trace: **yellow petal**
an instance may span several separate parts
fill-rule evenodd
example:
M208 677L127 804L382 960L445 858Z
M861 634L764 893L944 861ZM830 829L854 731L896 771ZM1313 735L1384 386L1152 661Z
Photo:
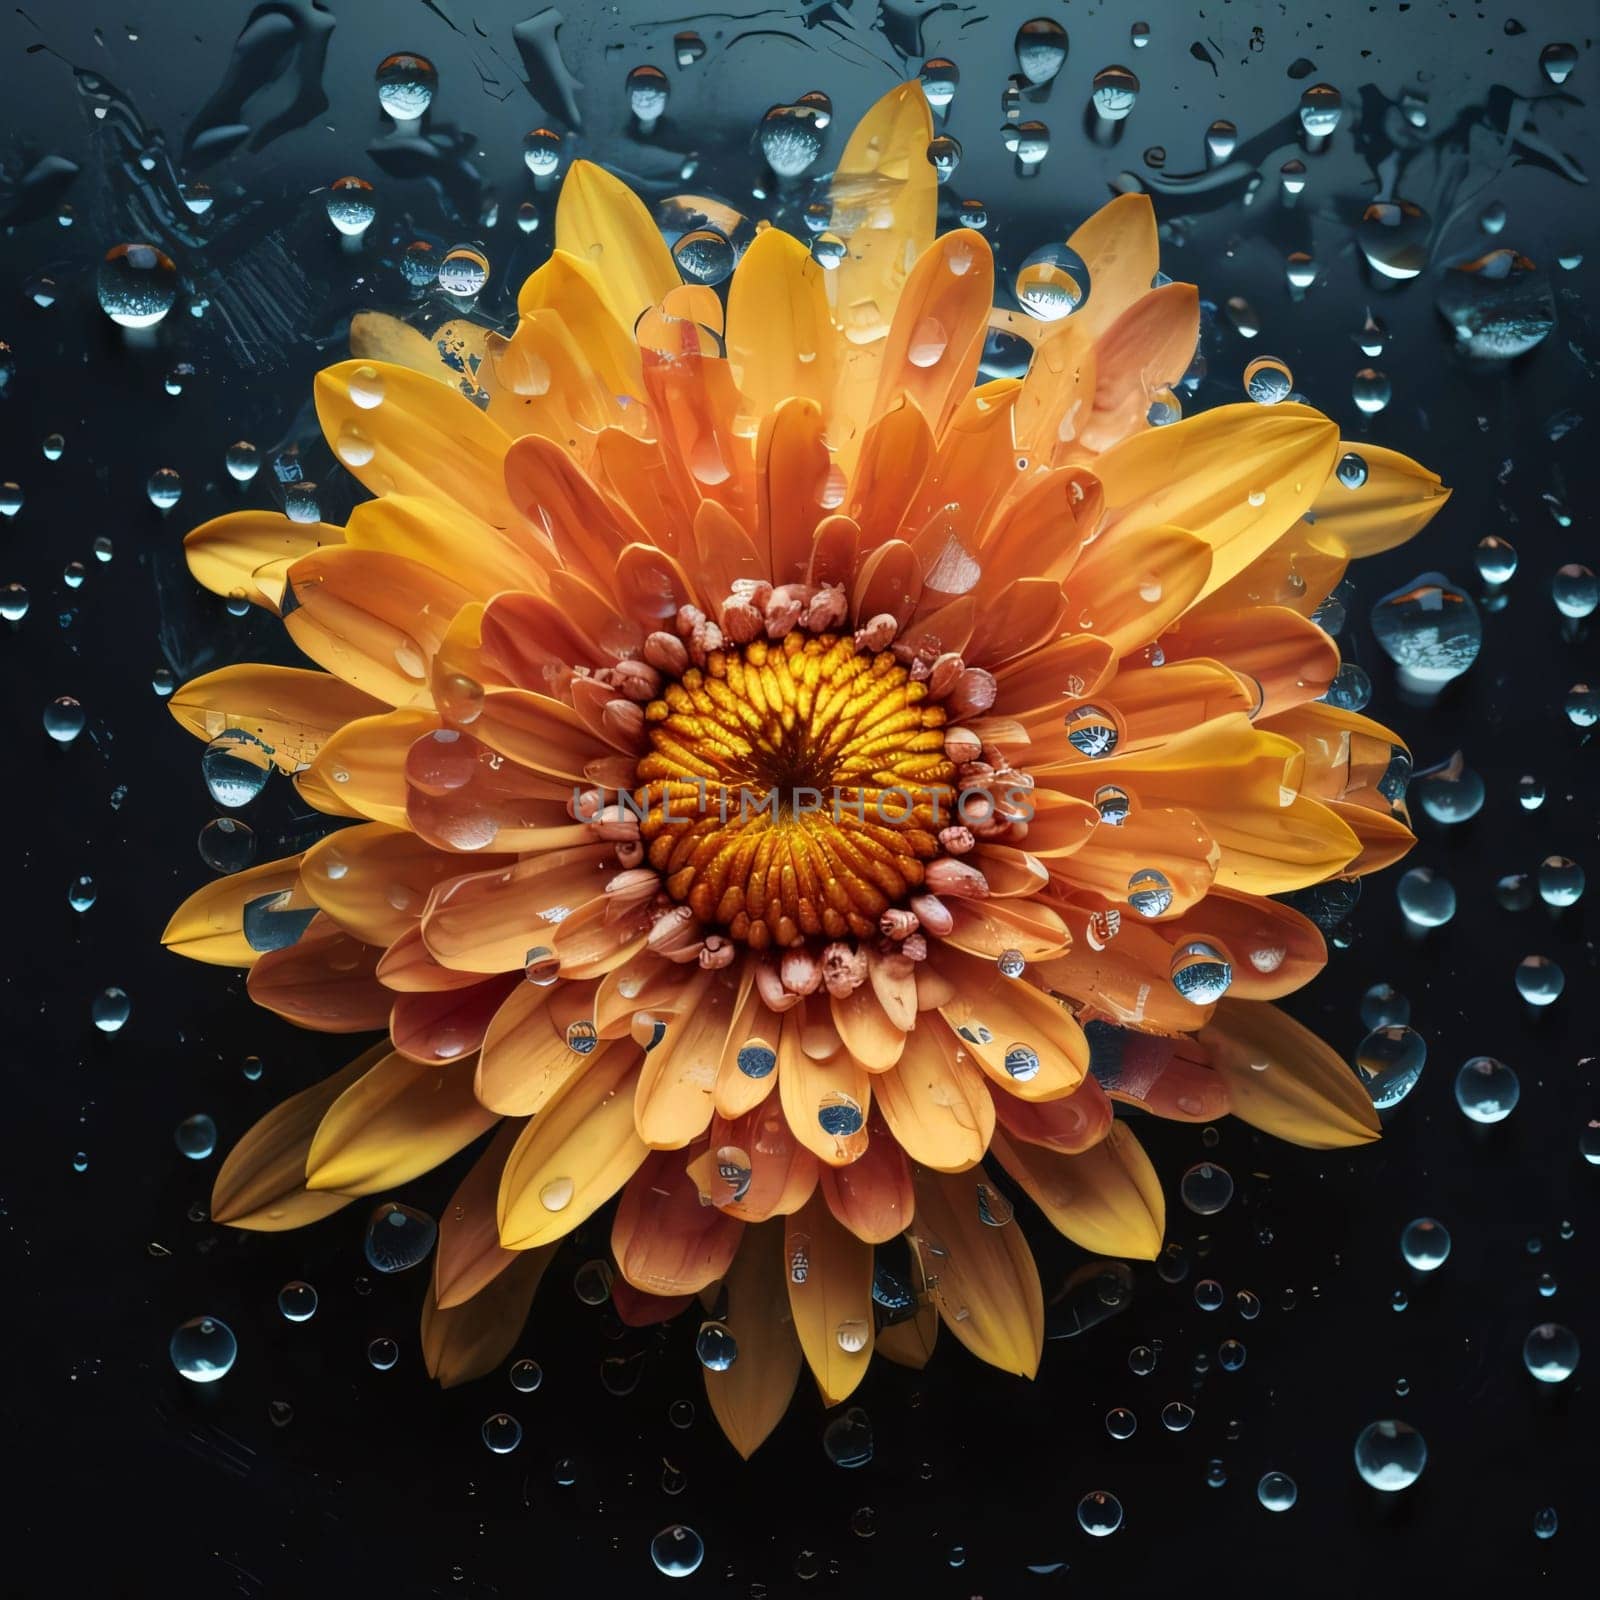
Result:
M1025 980L1004 977L996 963L941 956L936 957L938 969L953 984L956 995L939 1009L958 1046L1000 1088L1025 1100L1052 1100L1072 1092L1082 1081L1090 1060L1087 1040L1069 1009Z
M440 719L431 711L414 708L358 717L328 736L309 769L297 779L297 788L314 804L337 803L343 811L397 828L407 827L406 757L414 742L440 727ZM325 683L338 683L324 675L316 675Z
M746 1227L738 1253L721 1286L728 1300L723 1320L737 1343L738 1359L721 1371L702 1368L708 1402L721 1429L742 1458L748 1459L787 1413L803 1360L789 1303L783 1225L774 1221Z
M299 855L255 866L209 883L188 897L174 912L162 934L161 943L175 953L210 964L237 967L250 966L260 954L245 937L243 927L246 904L264 897L291 895L291 901L277 909L309 909L313 901L299 886Z
M464 320L447 321L429 335L394 316L376 312L361 312L351 319L349 342L352 357L365 362L384 362L403 366L468 395L479 390L475 374L482 373L489 329Z
M518 1253L505 1250L499 1243L495 1204L503 1165L523 1126L519 1121L504 1121L441 1212L432 1275L432 1290L435 1307L444 1310L469 1300L521 1257Z
M485 1036L477 1065L476 1093L483 1104L503 1115L530 1117L543 1112L593 1066L598 1056L581 1047L592 1044L588 1031L580 1027L568 1037L572 1025L592 1021L593 986L568 983L549 988L522 982L497 1010ZM636 1049L628 1039L600 1046L630 1052Z
M1355 1071L1328 1045L1276 1007L1266 1003L1227 999L1219 1002L1210 1024L1198 1032L1199 1043L1209 1052L1212 1067L1227 1081L1234 1114L1254 1127L1310 1149L1332 1149L1367 1143L1381 1136L1379 1118Z
M393 706L432 705L429 678L432 661L455 615L471 598L467 591L431 568L397 555L346 547L335 547L303 556L289 571L290 590L296 603L284 622L291 637L306 656L358 689Z
M778 1087L784 1114L796 1138L823 1162L832 1166L848 1165L865 1147L867 1118L871 1101L872 1076L841 1047L828 1061L813 1059L802 1047L802 1007L784 1015L778 1053ZM831 1133L826 1124L835 1124L856 1130L839 1134Z
M913 1161L940 1171L963 1171L977 1164L987 1148L996 1123L993 1100L980 1072L956 1052L953 1036L929 1019L907 1036L907 1049L897 1065L876 1080L875 1104L893 1136Z
M507 972L525 966L529 950L548 943L556 925L571 911L600 895L617 866L611 846L595 843L523 858L513 866L466 874L435 889L423 914L424 941L435 960L457 969L484 973Z
M1154 525L1118 530L1117 537L1095 542L1084 551L1067 579L1068 617L1071 625L1107 641L1118 656L1126 656L1152 641L1205 591L1215 557L1204 540L1174 526Z
M390 1050L386 1041L363 1054L344 1068L277 1105L250 1128L229 1153L217 1175L211 1197L212 1221L255 1231L278 1231L300 1227L333 1213L349 1203L351 1195L309 1191L305 1184L306 1160L317 1128L330 1106Z
M1080 423L1079 436L1085 449L1102 451L1145 427L1152 395L1178 382L1194 357L1199 331L1199 295L1193 284L1169 283L1140 296L1100 335L1095 352L1097 379L1092 412Z
M1366 467L1366 479L1359 488L1349 489L1335 472L1329 476L1306 515L1309 539L1317 548L1351 559L1374 555L1408 541L1432 520L1449 498L1451 491L1443 487L1439 476L1397 452L1363 442L1340 441L1339 457L1350 451L1360 456Z
M569 245L563 247L558 232L558 246L547 261L524 281L518 297L519 317L524 321L555 316L585 360L591 365L603 391L614 407L617 396L643 397L638 345L631 336L639 311L625 317L614 310L597 264ZM664 249L658 230L651 228L655 246ZM552 369L547 380L553 392L558 373ZM597 170L584 164L583 182ZM672 285L680 280L668 261Z
M795 1332L826 1406L836 1405L851 1394L866 1374L872 1351L875 1316L871 1294L874 1266L873 1247L848 1231L834 1219L819 1188L800 1210L784 1219L784 1246L787 1289Z
M973 1354L998 1369L1031 1378L1036 1374L1043 1343L1043 1301L1038 1271L1020 1225L1013 1221L997 1227L985 1223L980 1207L999 1193L982 1166L956 1176L918 1167L915 1174L916 1213L908 1233L945 1326Z
M1084 221L1066 241L1090 270L1090 296L1072 316L1071 322L1096 338L1113 324L1128 308L1147 293L1159 266L1159 242L1153 205L1148 195L1141 192L1118 195Z
M937 203L937 178L926 152L932 136L931 113L919 82L913 79L890 90L870 108L851 134L831 181L831 229L846 239L847 253L834 272L835 318L851 342L866 345L886 335L910 267L934 238Z
M368 944L388 946L417 921L429 893L438 882L462 873L462 859L433 848L407 831L378 824L363 824L331 833L308 850L301 862L301 881L314 902L341 927ZM483 865L483 857L473 856L473 866Z
M1336 460L1339 447L1336 425L1311 408L1288 402L1273 407L1245 404L1219 407L1174 424L1137 434L1098 457L1095 468L1105 492L1107 530L1100 539L1109 551L1129 529L1166 524L1192 533L1212 547L1212 567L1200 597L1222 587L1287 532L1314 502Z
M357 940L320 915L290 945L264 953L252 966L247 987L252 1002L301 1028L334 1033L368 1032L388 1026L394 998L374 976L383 949Z
M337 1099L319 1125L306 1161L306 1181L309 1188L359 1195L374 1193L405 1182L434 1168L492 1126L497 1118L479 1104L473 1094L473 1075L470 1062L443 1068L416 1063L396 1053L385 1056Z
M683 1008L667 1022L664 1034L645 1057L636 1092L635 1117L639 1136L654 1148L682 1148L706 1129L714 1112L713 1095L721 1062L722 1048L739 1001L739 985L733 968L706 976L688 991Z
M613 314L624 329L632 330L643 312L656 305L682 282L669 250L647 207L624 183L591 162L574 161L564 178L556 207L555 248L593 266Z
M836 337L829 314L823 272L802 242L782 229L774 227L759 232L741 257L729 287L727 317L727 352L740 388L755 416L773 413L789 398L807 398L826 408L831 400L835 373L834 349Z
M1161 1249L1166 1210L1160 1183L1150 1160L1126 1124L1113 1121L1105 1139L1080 1154L1070 1155L997 1133L993 1144L996 1158L1058 1231L1085 1249L1100 1255L1153 1260Z
M293 773L313 762L328 739L346 723L384 710L382 702L321 671L254 664L225 667L181 685L168 702L169 711L183 728L208 742L233 728L245 732L265 743L280 770Z
M603 1052L546 1113L530 1121L506 1163L498 1198L499 1237L508 1249L527 1249L559 1240L581 1224L623 1186L648 1156L649 1148L637 1135L633 1113L633 1081L638 1069L636 1054L620 1047Z
M525 1251L472 1298L441 1309L431 1283L423 1306L421 1326L422 1352L427 1373L445 1389L491 1373L507 1358L521 1334L539 1283L555 1252L554 1245L547 1249Z
M894 310L882 357L873 415L885 413L902 393L918 407L938 435L972 386L987 331L987 318L993 298L993 257L986 238L970 229L957 229L935 240L922 252L904 285Z
M466 397L401 366L353 361L322 369L314 381L315 404L322 431L339 459L374 494L415 495L445 504L468 518L503 529L521 526L503 488L503 464L511 439ZM376 405L364 404L376 394L382 397Z
M192 576L207 589L226 598L242 597L277 613L282 597L282 581L274 576L284 561L292 561L320 547L343 543L344 531L333 524L296 522L281 513L249 509L217 517L192 530L184 539L185 558Z
M462 518L441 502L414 495L393 494L360 503L353 509L343 534L348 547L406 558L442 574L477 599L486 601L502 591L539 589L552 562L548 550L529 530L517 529L501 530Z

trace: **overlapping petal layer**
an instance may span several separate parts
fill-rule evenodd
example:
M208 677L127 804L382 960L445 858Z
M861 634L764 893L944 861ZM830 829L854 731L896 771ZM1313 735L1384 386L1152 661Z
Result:
M959 1343L1002 1370L1031 1376L1043 1350L1043 1298L1032 1254L996 1173L1083 1249L1148 1259L1160 1249L1165 1209L1152 1165L1115 1107L1196 1122L1228 1114L1315 1148L1363 1143L1378 1129L1360 1082L1327 1048L1274 1007L1326 959L1317 928L1273 897L1390 862L1411 838L1382 781L1396 744L1381 726L1320 704L1339 655L1308 614L1353 559L1412 535L1446 496L1413 462L1373 449L1361 488L1337 479L1338 429L1306 405L1228 406L1159 428L1146 415L1193 355L1197 302L1185 285L1154 286L1158 239L1147 199L1123 195L1072 236L1094 286L1081 311L1039 338L1025 379L978 380L996 290L988 243L966 229L937 238L927 107L915 82L884 97L849 141L833 186L832 226L848 246L834 273L776 229L755 236L721 301L683 286L645 207L616 178L580 162L565 179L553 257L526 283L512 334L458 333L480 356L473 399L414 329L367 316L315 395L329 445L372 494L343 529L239 512L190 535L190 568L204 585L275 611L319 671L243 666L196 679L170 702L191 733L255 738L331 828L309 851L207 886L179 907L164 939L197 960L251 968L251 997L305 1027L390 1035L345 1073L286 1102L241 1141L218 1176L215 1216L247 1228L291 1227L408 1180L495 1131L451 1202L422 1325L430 1371L452 1384L502 1360L559 1241L612 1200L619 1314L643 1324L699 1298L738 1343L738 1362L706 1372L712 1411L746 1456L777 1423L803 1363L830 1405L850 1394L876 1352L920 1366L941 1318ZM832 811L794 797L833 787Z

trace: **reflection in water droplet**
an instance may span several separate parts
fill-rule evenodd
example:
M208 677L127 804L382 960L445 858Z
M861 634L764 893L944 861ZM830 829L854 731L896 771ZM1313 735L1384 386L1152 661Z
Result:
M432 1250L438 1231L437 1224L431 1216L415 1208L395 1202L387 1202L376 1207L369 1219L364 1242L365 1257L377 1271L388 1274L408 1270L420 1264Z
M683 1524L671 1524L656 1534L650 1545L650 1556L657 1570L664 1575L675 1578L691 1576L700 1567L704 1556L704 1543L695 1531Z
M1407 1264L1418 1271L1429 1272L1437 1270L1449 1256L1451 1248L1450 1235L1442 1224L1431 1218L1415 1218L1403 1228L1400 1239L1401 1253ZM1404 1302L1403 1294L1397 1291L1402 1309Z
M1427 1460L1427 1449L1421 1434L1404 1421L1385 1420L1371 1423L1362 1429L1355 1442L1354 1457L1357 1470L1363 1480L1373 1488L1388 1492L1398 1492L1410 1487L1421 1475Z
M1296 1482L1286 1474L1278 1471L1268 1471L1259 1481L1257 1489L1258 1500L1265 1509L1277 1513L1286 1512L1296 1504L1298 1492Z
M1123 1521L1123 1509L1117 1498L1107 1491L1093 1491L1081 1497L1077 1511L1079 1523L1085 1532L1094 1537L1106 1537L1117 1531Z
M173 1365L180 1375L192 1382L203 1384L214 1382L226 1375L237 1358L237 1342L231 1329L219 1319L201 1315L181 1324L173 1334L169 1343L169 1353Z
M1543 1323L1534 1327L1525 1338L1522 1351L1524 1364L1531 1376L1543 1384L1556 1384L1564 1382L1573 1375L1579 1363L1580 1347L1577 1335L1563 1325L1552 1323Z

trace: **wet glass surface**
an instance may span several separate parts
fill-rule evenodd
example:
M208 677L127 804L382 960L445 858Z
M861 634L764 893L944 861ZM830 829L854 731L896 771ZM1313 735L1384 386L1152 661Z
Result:
M1065 1593L1069 1585L1292 1582L1307 1593L1564 1579L1581 1572L1599 1439L1575 1346L1599 1340L1600 1013L1583 875L1596 873L1594 600L1597 422L1592 7L993 6L890 0L527 8L453 0L109 8L68 0L0 17L9 94L0 182L0 595L8 689L7 1227L23 1593L68 1570L88 1588L139 1567L186 1594L514 1594L549 1585L643 1594L677 1569L726 1594L850 1593L910 1580L934 1595ZM1384 1087L1386 1138L1358 1152L1300 1152L1229 1120L1213 1131L1139 1120L1169 1198L1168 1251L1156 1265L1095 1266L1019 1204L1050 1300L1045 1365L1032 1387L985 1369L946 1341L923 1374L877 1363L848 1406L826 1413L807 1382L769 1445L741 1465L709 1418L694 1363L700 1320L624 1330L594 1281L606 1231L592 1223L565 1244L505 1371L446 1393L427 1382L415 1346L421 1260L462 1163L405 1187L381 1227L361 1204L307 1233L246 1235L210 1225L204 1209L219 1156L273 1102L349 1060L348 1042L299 1032L249 1004L240 975L173 960L157 943L170 909L204 878L306 846L322 824L238 748L202 752L164 709L170 685L229 661L295 659L281 627L200 591L182 564L182 533L241 505L342 521L361 491L316 430L311 375L343 354L351 315L385 309L429 332L456 314L499 326L550 247L554 165L601 160L650 199L688 281L717 282L762 217L810 240L807 210L864 107L920 68L938 111L942 227L979 213L1017 303L1059 310L1075 293L1059 240L1119 188L1153 194L1167 274L1200 285L1206 316L1184 412L1292 389L1339 421L1345 440L1406 451L1441 474L1456 497L1415 542L1362 564L1321 615L1347 662L1332 698L1394 727L1410 745L1416 850L1348 905L1321 898L1333 959L1288 1006ZM293 940L293 909L261 907L259 938ZM1021 347L994 339L985 372L1015 371ZM1448 603L1451 627L1420 639L1412 619Z

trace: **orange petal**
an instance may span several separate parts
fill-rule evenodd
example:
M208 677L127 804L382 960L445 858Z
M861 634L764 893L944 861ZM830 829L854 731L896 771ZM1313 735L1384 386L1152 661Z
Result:
M1087 1077L1073 1094L1050 1101L1029 1102L1003 1091L993 1094L993 1116L1012 1141L1025 1141L1067 1154L1076 1154L1102 1141L1114 1117L1111 1103L1095 1077Z
M829 314L824 272L802 242L778 227L760 231L742 255L729 285L727 315L727 351L738 384L755 416L770 415L792 396L806 398L825 406L831 399L835 375L835 333Z
M636 1060L632 1041L624 1040L596 1048L584 1023L590 1021L594 995L591 985L567 983L548 988L524 981L512 990L497 1011L486 1032L476 1071L476 1093L483 1104L505 1116L534 1117L556 1102L611 1049Z
M875 1104L894 1139L916 1163L942 1171L963 1171L980 1161L994 1129L995 1112L992 1094L965 1052L958 1053L950 1033L929 1020L907 1037L907 1050L898 1065L877 1080Z
M636 1092L635 1115L638 1134L652 1148L681 1148L707 1129L714 1111L713 1097L724 1044L739 1001L739 987L734 969L703 975L697 990L686 996L684 1007L668 1021L663 1035L645 1057Z
M863 984L844 997L833 997L830 1002L832 1019L848 1053L870 1073L886 1072L900 1059L906 1043L906 1031L901 1025L891 1020L871 985Z
M1335 424L1308 407L1288 402L1270 407L1248 404L1219 407L1171 425L1136 434L1100 456L1094 467L1105 491L1108 529L1100 538L1109 552L1132 529L1165 525L1186 530L1210 546L1213 562L1201 596L1221 587L1263 553L1309 509L1337 459L1339 443Z
M795 1137L779 1107L770 1101L736 1119L714 1118L710 1135L710 1148L714 1153L728 1146L748 1156L750 1179L740 1198L723 1202L730 1215L752 1223L798 1211L807 1201L818 1184L819 1162Z
M366 943L387 946L417 921L428 895L440 881L461 875L461 859L432 848L409 832L379 824L363 824L331 833L310 848L301 861L301 880L307 893L328 917Z
M498 528L464 519L443 503L420 496L392 494L358 504L352 511L343 536L348 547L403 558L440 573L476 599L485 601L502 591L544 586L553 559L550 547L523 527Z
M903 291L909 266L933 240L937 203L937 178L925 152L932 137L932 115L918 82L898 84L875 103L853 130L830 183L831 229L846 239L847 253L832 275L836 320L850 341L867 345L885 336Z
M1049 466L1057 465L1070 448L1092 413L1097 382L1096 331L1083 316L1099 300L1099 286L1095 284L1088 300L1062 327L1038 341L1013 412L1017 446L1030 460Z
M1210 657L1254 681L1259 702L1254 715L1266 718L1323 695L1339 668L1339 650L1330 637L1312 621L1285 607L1254 606L1221 613L1208 610L1184 617L1162 637L1161 646L1169 664L1197 657Z
M301 1027L329 1033L363 1032L386 1027L393 997L374 975L383 948L364 943L319 916L293 944L263 953L252 967L247 986L251 1001Z
M895 405L876 418L863 436L845 510L861 530L861 549L867 552L897 533L919 489L934 452L933 433L921 411L902 396Z
M1088 298L1070 320L1069 326L1078 326L1097 337L1107 329L1132 305L1147 294L1159 266L1159 242L1153 205L1148 194L1138 192L1118 195L1083 222L1066 241L1089 269L1091 290Z
M1080 423L1079 436L1085 449L1100 451L1145 428L1152 395L1180 381L1194 356L1199 333L1199 294L1192 284L1170 283L1139 296L1098 338L1095 353L1097 378L1092 412Z
M1200 938L1225 950L1234 972L1229 995L1242 1000L1271 1000L1293 992L1313 979L1327 962L1324 938L1313 922L1280 902L1215 887L1203 900L1181 916L1154 924L1160 936L1176 946Z
M830 499L830 454L824 438L822 410L815 400L794 397L763 418L757 438L756 456L758 477L756 549L767 554L766 576L776 585L803 581L809 564L815 529L837 498Z
M555 248L593 267L611 312L624 330L633 328L641 314L679 286L681 281L670 252L646 205L623 183L590 161L574 161L566 173L558 197L555 221Z
M408 790L405 772L408 755L418 738L439 728L438 715L428 710L404 709L377 716L365 716L346 724L327 739L310 770L295 780L298 790L313 804L326 809L328 802L345 807L345 814L354 814L401 829L408 825Z
M789 1305L783 1228L775 1223L747 1229L738 1252L723 1283L727 1304L724 1320L738 1347L738 1359L721 1371L703 1368L707 1399L718 1424L741 1457L748 1459L787 1413L803 1360Z
M1199 1032L1199 1043L1208 1051L1212 1066L1228 1084L1234 1114L1254 1127L1310 1149L1330 1149L1366 1143L1381 1136L1378 1116L1356 1073L1328 1045L1274 1006L1257 1002L1227 999L1219 1003L1210 1024Z
M1000 901L980 902L953 900L948 905L955 925L943 942L970 955L994 960L1015 949L1028 961L1045 959L1064 951L1071 938L1057 913L1036 901Z
M422 1307L421 1342L426 1371L445 1389L486 1375L501 1365L520 1337L540 1281L555 1252L554 1248L525 1251L471 1298L442 1309L437 1302L432 1284Z
M695 1183L687 1176L682 1151L653 1150L622 1190L611 1232L612 1251L622 1277L639 1290L658 1296L694 1295L722 1278L733 1262L745 1225L716 1207L703 1205Z
M1116 906L1126 905L1137 875L1154 869L1164 876L1173 899L1163 915L1176 916L1205 897L1215 880L1219 848L1191 811L1136 804L1120 826L1100 825L1069 861L1056 867L1064 881L1069 881L1074 891L1087 891ZM1031 823L1027 844L1037 850Z
M237 967L250 966L263 953L250 943L244 932L246 908L256 901L273 901L285 895L290 898L280 909L310 909L312 902L299 885L300 856L260 864L209 883L188 897L171 916L160 938L164 946L178 954L210 964Z
M255 1231L279 1231L303 1226L344 1208L353 1196L306 1189L306 1162L316 1130L331 1105L390 1051L385 1041L334 1074L278 1104L250 1128L225 1158L213 1186L210 1209L212 1221Z
M520 1258L518 1253L504 1249L499 1242L495 1204L503 1165L523 1127L519 1121L504 1121L440 1214L432 1277L434 1302L439 1309L448 1309L471 1299L486 1285Z
M1067 616L1073 627L1106 640L1118 656L1128 655L1156 638L1205 591L1216 556L1203 539L1174 525L1146 524L1118 531L1116 538L1103 537L1083 551L1067 582Z
M866 1120L871 1105L871 1076L841 1048L828 1062L811 1058L801 1046L801 1022L796 1011L784 1016L778 1054L778 1088L783 1111L797 1139L827 1166L847 1166L866 1146Z
M517 973L496 976L473 985L428 992L403 993L393 997L388 1029L395 1048L412 1060L439 1067L478 1052L490 1024L511 989L525 980Z
M633 1079L637 1071L637 1057L622 1045L600 1053L555 1104L529 1122L506 1163L498 1199L500 1238L506 1248L526 1249L558 1240L576 1228L617 1192L645 1160L650 1150L635 1133L633 1117Z
M995 964L950 957L941 953L935 958L940 972L952 982L956 995L939 1010L956 1039L958 1055L965 1054L1001 1089L1027 1100L1052 1100L1071 1093L1082 1081L1089 1062L1089 1050L1081 1029L1069 1010L1024 979L1007 978Z
M1326 479L1306 516L1311 540L1319 548L1350 560L1373 555L1408 541L1432 520L1449 498L1451 491L1443 487L1440 478L1403 454L1367 443L1339 442L1339 459L1349 452L1357 453L1365 465L1365 478L1359 488L1349 489L1335 471Z
M1034 966L1033 975L1056 991L1080 1003L1086 1017L1098 1016L1162 1031L1191 1030L1205 1022L1208 1012L1181 997L1170 983L1171 948L1153 929L1137 925L1124 913L1118 930L1097 943L1094 926L1085 918L1084 935L1066 956Z
M314 380L315 404L323 433L344 465L374 494L416 495L442 503L469 519L500 528L517 527L516 515L503 489L502 464L511 439L465 396L404 367L353 360L322 369ZM377 405L366 404L376 394Z
M473 1074L469 1065L441 1068L419 1065L394 1052L383 1057L338 1097L319 1124L306 1160L306 1183L309 1188L358 1195L370 1194L402 1184L440 1164L495 1124L497 1117L479 1104L473 1094Z
M487 974L525 967L530 949L547 945L556 925L575 908L600 895L617 866L611 846L596 843L524 858L511 867L466 874L435 887L423 913L424 940L431 954L444 965Z
M796 1334L826 1407L844 1401L865 1376L872 1350L875 1316L871 1294L874 1266L872 1246L835 1221L821 1192L814 1193L803 1208L785 1219L784 1247L788 1296Z
M639 313L636 309L631 316L615 311L597 261L591 260L584 249L574 250L559 239L549 259L525 280L518 294L519 332L528 321L555 318L595 373L600 391L615 408L617 396L643 396L639 354L631 333ZM535 387L545 383L553 393L558 375L553 369L549 374L534 373ZM652 287L668 282L646 266ZM664 247L658 231L653 229L656 247ZM668 288L679 281L674 269ZM585 179L594 170L585 164Z
M1074 634L1049 642L1033 652L1001 666L996 673L999 689L996 708L1029 724L1038 719L1058 719L1072 702L1094 695L1114 674L1118 651L1110 641L1085 634Z
M1160 1253L1165 1223L1165 1205L1160 1183L1146 1153L1124 1123L1113 1122L1104 1140L1080 1154L1066 1155L1033 1143L1012 1143L1003 1133L995 1136L995 1156L1061 1234L1099 1255L1152 1260Z
M207 589L226 598L242 597L277 614L282 598L281 571L285 562L291 562L321 546L342 544L345 530L331 524L294 522L282 513L249 509L217 517L192 530L184 539L185 558L193 578Z
M995 1216L997 1189L982 1166L956 1176L918 1167L914 1175L916 1214L909 1234L942 1319L949 1331L973 1354L998 1369L1031 1378L1036 1374L1043 1343L1043 1299L1037 1268L1020 1225L1008 1220L999 1227L984 1222L984 1214Z
M301 669L251 664L223 668L182 685L168 701L168 710L186 730L208 741L236 728L265 743L280 770L292 773L313 762L329 738L352 719L367 717L383 709L382 702L325 673Z
M1228 1114L1231 1102L1225 1081L1211 1069L1205 1052L1189 1034L1157 1035L1096 1021L1088 1026L1095 1078L1110 1100L1133 1106L1166 1119L1198 1123L1216 1121Z
M836 1220L862 1240L880 1244L902 1232L910 1223L913 1207L910 1169L904 1154L876 1109L869 1121L869 1138L865 1152L854 1162L844 1168L822 1167L819 1181L825 1201Z
M918 257L896 301L882 356L873 416L886 412L902 392L912 400L938 434L972 386L985 338L993 293L993 255L985 237L969 229L956 229L934 240Z
M420 924L413 924L388 947L378 964L377 975L386 988L398 993L432 993L450 989L471 987L480 982L480 975L468 972L457 972L434 961L423 943Z

